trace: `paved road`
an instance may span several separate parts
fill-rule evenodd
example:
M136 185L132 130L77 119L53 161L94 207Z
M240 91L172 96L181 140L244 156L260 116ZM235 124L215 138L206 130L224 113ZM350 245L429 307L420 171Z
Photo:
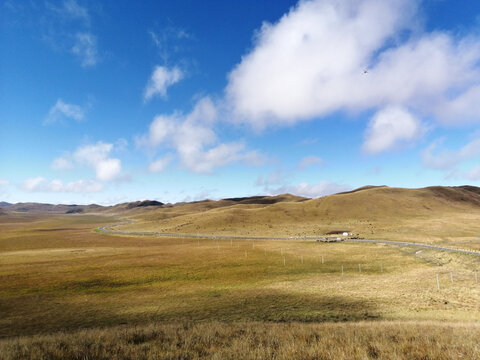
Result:
M198 238L207 239L230 240L301 240L322 241L320 237L303 236L285 237L247 236L225 235L195 234L173 233L149 232L129 232L110 229L114 227L133 223L132 219L124 222L111 225L102 226L97 229L101 232L111 234L137 236L175 237L178 238ZM355 239L345 239L340 242L356 242L377 243L413 247L419 247L432 249L466 254L480 256L480 251L458 249L432 245L427 244L407 242L383 240Z

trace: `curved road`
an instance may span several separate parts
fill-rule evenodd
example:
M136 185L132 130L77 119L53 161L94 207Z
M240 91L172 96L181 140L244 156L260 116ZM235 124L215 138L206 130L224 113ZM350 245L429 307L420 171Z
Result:
M230 240L303 240L322 241L320 237L299 236L291 237L271 237L249 236L223 235L192 234L176 233L146 232L129 232L110 229L114 227L133 223L132 219L124 222L110 225L102 226L98 228L98 231L103 233L121 235L147 236L164 237L195 238ZM345 239L338 242L355 242L378 243L403 246L428 248L437 250L453 252L466 254L480 256L480 251L458 249L432 245L419 243L383 240L353 239Z

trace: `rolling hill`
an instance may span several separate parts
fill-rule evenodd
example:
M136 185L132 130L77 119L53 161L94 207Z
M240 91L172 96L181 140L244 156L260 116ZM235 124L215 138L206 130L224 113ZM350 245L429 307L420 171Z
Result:
M480 188L471 186L445 187L437 186L417 189L392 188L387 186L375 187L368 186L348 192L312 199L308 199L285 195L266 198L256 201L252 198L229 199L180 204L132 214L135 223L122 227L127 230L190 233L290 236L321 235L337 231L349 231L366 238L405 239L428 242L435 241L446 242L461 238L467 241L477 237L480 231Z
M158 201L148 200L118 204L114 206L86 205L59 205L28 203L13 204L2 207L2 212L24 212L58 214L86 214L90 213L110 215L133 219L134 223L121 227L125 231L148 231L178 233L232 235L313 236L346 231L365 238L449 243L461 241L480 248L477 244L480 231L480 188L466 185L454 187L435 186L417 189L409 189L384 186L366 186L350 191L312 199L286 194L275 196L262 196L242 197L167 204Z

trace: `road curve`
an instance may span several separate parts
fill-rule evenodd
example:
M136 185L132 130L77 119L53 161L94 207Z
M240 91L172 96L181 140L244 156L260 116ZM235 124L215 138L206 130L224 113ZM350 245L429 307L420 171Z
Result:
M322 241L320 237L303 236L285 237L248 236L230 235L193 234L179 233L144 232L129 232L110 229L113 227L125 225L133 223L132 219L120 223L98 227L97 231L102 233L119 235L140 236L170 237L207 239L230 240L301 240ZM354 239L341 239L339 242L354 242L377 243L402 246L427 248L444 251L453 252L477 256L480 256L480 251L469 250L452 248L426 244L418 243L395 241L386 240Z

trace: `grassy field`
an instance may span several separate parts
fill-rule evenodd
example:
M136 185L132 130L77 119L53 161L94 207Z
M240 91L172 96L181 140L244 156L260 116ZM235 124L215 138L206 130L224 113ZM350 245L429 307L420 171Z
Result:
M395 322L326 323L322 324L289 323L285 324L258 322L222 323L214 322L197 324L152 324L145 326L126 326L20 338L0 341L0 351L3 350L5 360L13 360L27 358L32 360L95 359L101 360L184 359L276 359L280 360L303 359L315 359L319 360L344 359L425 360L480 359L480 348L477 344L480 333L480 326L474 324L426 322L421 323Z
M151 357L170 343L175 332L186 341L209 329L212 342L218 333L223 334L217 345L210 344L203 350L205 357L212 355L214 347L229 339L232 333L242 328L258 337L265 336L265 351L275 351L287 359L289 352L309 351L313 354L331 341L334 332L347 334L339 351L345 351L345 357L361 358L376 334L381 337L376 346L387 351L388 343L383 327L403 338L391 351L401 353L410 340L412 349L441 335L446 337L432 347L437 352L458 337L463 338L458 354L478 354L478 345L460 334L477 334L480 317L480 284L475 282L474 271L480 269L479 257L374 244L334 243L330 244L300 241L238 241L100 235L92 230L100 225L120 221L114 218L90 215L10 215L0 217L0 338L0 353L19 354L23 346L37 348L31 344L67 343L62 349L69 351L77 347L75 331L86 329L84 347L101 333L114 343L119 336L127 342L125 351L129 352L128 341L121 337L124 331L134 337L135 331L157 333L148 343L155 342L157 347L146 344L132 347ZM282 329L291 329L283 336L301 339L298 346L272 345L268 334L287 331ZM326 343L301 347L302 341L318 331ZM186 343L178 348L194 352L190 358L201 357L203 353L191 343ZM240 336L238 346L244 341L245 350L254 348L257 340ZM365 338L351 338L356 328L368 330ZM67 333L48 337L12 339L16 336L42 336L60 331ZM222 358L234 358L235 353L226 348ZM347 331L345 325L331 325L332 322L347 322L354 327ZM399 330L411 327L410 339ZM348 348L357 341L361 343L357 350ZM437 328L431 324L432 320L444 324ZM440 283L440 291L435 280L438 274ZM308 323L327 323L323 325L305 325ZM285 322L296 324L283 328ZM187 324L189 330L183 330L182 324ZM262 359L261 352L254 356Z

